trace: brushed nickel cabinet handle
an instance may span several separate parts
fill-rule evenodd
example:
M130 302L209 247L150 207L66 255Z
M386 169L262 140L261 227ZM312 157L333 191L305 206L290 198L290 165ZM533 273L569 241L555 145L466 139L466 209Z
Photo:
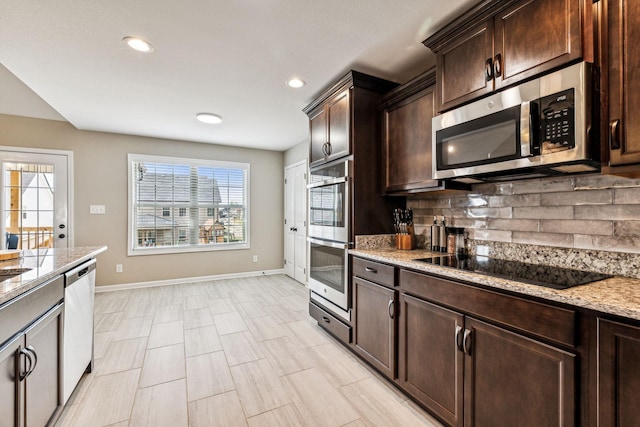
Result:
M389 300L388 305L388 309L389 317L392 319L394 319L395 315L395 309L394 300Z
M462 332L463 328L461 326L457 325L456 326L455 333L455 337L454 337L456 348L460 351L464 351L463 348Z
M365 267L365 270L366 272L377 273L377 269L376 269L369 267Z
M619 127L620 125L620 121L621 120L617 119L610 122L610 133L609 137L610 141L610 147L613 151L621 148L620 135L620 131Z
M471 330L465 329L463 339L463 348L464 352L471 357L472 341L471 343L472 339L471 337L472 331Z

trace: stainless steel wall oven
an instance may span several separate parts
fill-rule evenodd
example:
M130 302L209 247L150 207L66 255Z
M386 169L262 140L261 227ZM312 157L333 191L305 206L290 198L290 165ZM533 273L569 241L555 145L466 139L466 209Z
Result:
M309 225L308 229L309 255L309 284L312 300L346 320L350 322L350 299L348 261L348 250L351 246L351 216L350 218L352 183L352 160L342 160L333 162L311 169L308 187L309 195Z

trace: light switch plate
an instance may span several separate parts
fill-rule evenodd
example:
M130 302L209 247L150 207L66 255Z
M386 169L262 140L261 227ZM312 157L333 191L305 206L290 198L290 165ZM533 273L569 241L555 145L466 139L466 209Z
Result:
M98 214L99 215L103 215L106 213L106 209L105 205L90 205L90 214L94 215Z

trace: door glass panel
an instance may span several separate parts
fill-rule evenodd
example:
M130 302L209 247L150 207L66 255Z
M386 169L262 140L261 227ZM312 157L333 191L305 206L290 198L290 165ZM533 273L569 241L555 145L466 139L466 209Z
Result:
M337 248L311 243L310 246L310 276L314 279L339 292L344 293L345 289L344 277L345 271L345 265L346 249Z
M54 169L53 165L48 165L21 163L4 163L4 171L5 193L5 201L9 209L6 213L5 232L9 234L18 236L16 249L24 249L47 248L53 247L54 190L53 183Z

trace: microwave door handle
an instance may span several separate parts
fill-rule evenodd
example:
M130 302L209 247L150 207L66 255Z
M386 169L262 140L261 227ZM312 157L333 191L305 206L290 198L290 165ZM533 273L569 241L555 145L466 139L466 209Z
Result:
M531 146L531 107L529 101L526 101L521 104L520 129L520 141L521 147L520 151L522 157L528 157L532 155Z

